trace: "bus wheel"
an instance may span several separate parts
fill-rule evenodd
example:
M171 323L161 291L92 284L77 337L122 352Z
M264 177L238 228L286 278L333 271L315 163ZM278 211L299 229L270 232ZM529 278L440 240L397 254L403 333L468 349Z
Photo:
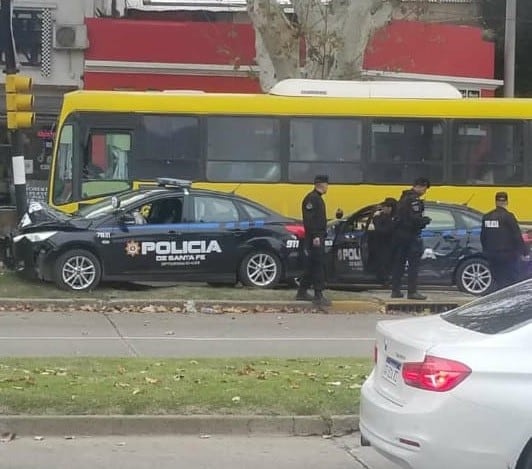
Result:
M101 266L99 261L94 254L86 250L80 249L74 249L61 254L57 259L55 264L54 277L55 282L58 287L65 290L84 291L91 290L99 284L101 277Z
M249 286L263 288L272 288L278 284L282 273L282 266L278 257L273 253L266 251L254 251L246 256L241 263L239 271L239 279L245 286Z
M466 260L459 265L456 274L456 284L461 291L475 295L483 295L490 292L493 287L493 277L488 263L486 260L479 257L474 257Z

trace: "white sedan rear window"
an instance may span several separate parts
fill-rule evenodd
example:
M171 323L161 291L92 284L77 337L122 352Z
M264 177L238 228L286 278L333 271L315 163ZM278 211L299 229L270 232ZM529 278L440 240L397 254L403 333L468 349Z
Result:
M512 286L441 315L443 319L451 323L467 329L486 334L496 334L521 327L532 321L532 280L528 280Z

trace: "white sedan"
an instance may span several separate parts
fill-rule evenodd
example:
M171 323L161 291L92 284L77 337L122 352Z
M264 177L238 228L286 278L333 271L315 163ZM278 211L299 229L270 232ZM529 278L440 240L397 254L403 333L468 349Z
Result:
M401 467L415 469L509 469L532 469L532 280L527 280L440 315L378 322L377 328L374 369L362 387L360 411L360 426L362 445L369 445Z

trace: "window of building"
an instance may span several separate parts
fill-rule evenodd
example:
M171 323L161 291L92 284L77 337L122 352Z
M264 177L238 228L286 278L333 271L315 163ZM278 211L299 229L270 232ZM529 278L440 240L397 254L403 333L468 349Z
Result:
M388 119L386 120L374 120L371 125L371 133L370 156L365 177L365 182L376 183L410 184L418 177L427 177L434 183L443 182L443 159L444 149L443 126L442 121L430 120L418 120Z
M331 180L337 183L350 183L362 181L361 157L362 147L362 124L360 120L348 119L318 118L293 118L290 122L290 152L288 172L289 181L311 183L316 174L328 174Z
M17 60L21 65L30 66L40 66L42 61L42 9L25 9L15 8L12 15L13 35L15 43L17 55ZM5 53L1 53L7 49L7 44L4 44L4 40L10 40L2 34L0 37L0 62L5 65Z
M523 125L518 122L505 122L471 121L469 122L457 122L454 127L451 154L451 183L456 184L505 185L519 184L524 182L523 169Z
M278 119L257 117L208 117L207 122L207 180L212 181L261 181L274 182L279 181L281 176L280 153L280 123Z

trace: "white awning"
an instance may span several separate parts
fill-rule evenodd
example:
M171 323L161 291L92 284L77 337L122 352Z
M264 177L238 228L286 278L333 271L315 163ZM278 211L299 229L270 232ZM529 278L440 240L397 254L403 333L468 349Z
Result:
M246 11L246 0L126 0L126 8L131 9L149 11L165 11L190 10L195 11L200 10L216 12L237 12ZM277 0L279 4L285 6L287 10L292 10L291 0ZM325 4L330 0L322 0Z
M246 11L246 0L126 0L126 8L130 9L150 11L192 10L201 10L217 12ZM431 3L474 3L476 0L427 0ZM277 0L278 3L284 6L288 10L292 10L291 0ZM400 0L405 2L420 1L426 2L426 0ZM327 4L331 0L322 0L322 3Z
M432 81L449 83L458 88L470 88L490 90L494 90L499 87L504 85L504 81L502 80L472 77L465 77L442 75L437 75L417 73L408 73L372 70L362 70L362 77L366 78L384 80L397 80L420 81Z

